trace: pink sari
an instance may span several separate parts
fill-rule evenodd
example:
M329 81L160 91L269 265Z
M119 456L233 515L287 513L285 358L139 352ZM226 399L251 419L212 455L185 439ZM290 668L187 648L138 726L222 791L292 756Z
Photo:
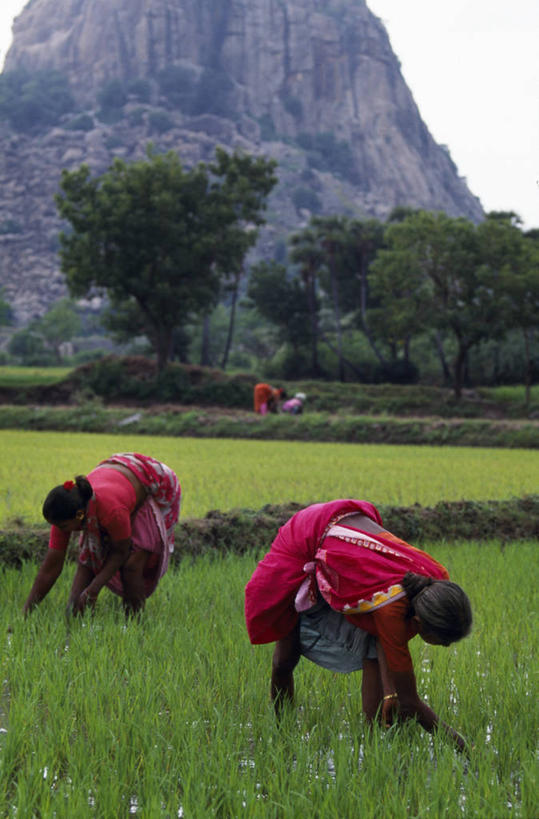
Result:
M250 641L254 644L272 642L283 638L295 627L299 611L307 609L316 602L318 590L332 608L344 614L368 613L405 595L400 582L408 571L439 579L448 579L447 570L429 555L386 532L377 535L346 527L346 515L361 513L382 526L377 508L365 501L346 499L311 506L297 513L281 528L268 553L257 566L245 589L245 616Z
M154 591L159 581L168 569L170 555L174 549L174 530L179 517L181 490L177 476L168 466L150 457L137 453L122 453L113 455L99 464L118 464L128 468L138 479L146 489L147 497L141 507L132 517L132 532L131 539L135 549L143 549L155 554L157 558L152 569L146 572L144 576L146 598ZM88 567L96 574L102 569L107 557L107 546L106 537L100 527L96 512L95 495L88 504L85 530L81 534L79 542L80 549L79 562ZM105 585L117 594L123 596L123 586L120 570Z

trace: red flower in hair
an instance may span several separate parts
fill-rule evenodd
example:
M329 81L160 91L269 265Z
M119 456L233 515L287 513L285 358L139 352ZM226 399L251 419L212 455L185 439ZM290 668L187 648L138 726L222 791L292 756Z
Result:
M72 490L75 486L75 483L71 480L69 480L63 483L63 488L68 491Z

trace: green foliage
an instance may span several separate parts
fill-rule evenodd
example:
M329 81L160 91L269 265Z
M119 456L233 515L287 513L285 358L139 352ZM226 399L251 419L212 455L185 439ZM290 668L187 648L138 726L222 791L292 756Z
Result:
M72 232L61 234L61 261L72 295L84 295L93 287L106 290L114 306L127 302L137 307L138 319L157 354L159 370L165 365L170 355L174 329L216 304L219 293L219 276L240 269L246 252L256 242L256 230L245 230L247 224L261 224L265 199L275 183L273 162L236 153L230 156L218 147L214 163L208 166L202 163L186 171L174 151L160 156L149 150L147 160L128 164L117 158L107 173L93 180L86 165L73 172L63 171L61 183L62 193L55 198L60 215L71 223Z
M0 119L8 120L15 130L29 133L42 131L56 124L63 115L75 110L75 103L66 77L55 70L32 72L22 71L6 72L0 75Z
M274 262L270 263L262 262L251 267L250 278L247 293L261 315L279 326L283 339L290 342L295 348L309 340L309 327L306 302L302 292L300 282L296 279L288 279L285 267Z
M536 814L536 696L531 672L537 652L537 631L518 607L500 607L500 599L516 599L527 584L537 542L504 543L477 541L422 544L472 596L475 624L471 636L449 649L425 645L418 637L410 643L420 696L426 698L442 719L462 731L473 745L470 760L459 757L440 735L431 737L412 723L386 730L374 725L369 731L361 714L361 674L333 675L302 659L296 671L296 705L277 723L268 696L272 646L251 647L246 636L242 606L244 585L256 564L257 554L185 561L164 577L141 618L123 627L119 601L106 590L99 599L96 615L66 624L64 613L73 567L68 566L42 606L25 620L19 610L35 575L35 563L3 573L0 618L2 633L10 632L3 658L2 767L0 774L0 814L23 816L114 816L138 812L143 816L230 817L354 817L401 816L531 817Z
M296 119L301 119L303 112L303 106L301 101L298 97L291 95L287 94L283 94L281 97L281 101L285 110L289 113Z
M65 125L66 130L81 131L91 131L95 126L93 118L90 114L86 113L82 113L71 120Z
M306 132L301 132L297 137L298 144L307 152L307 161L311 167L324 171L329 171L353 183L359 181L353 154L350 144L344 140L338 140L333 132L322 132L313 134Z
M134 98L137 101L143 103L149 103L151 99L152 84L149 80L142 78L137 78L127 83L127 95Z
M39 331L34 322L27 327L17 331L11 336L8 348L10 355L16 359L30 366L44 366L55 363L55 357L53 352L47 348L43 335Z
M384 330L402 337L408 326L423 329L430 326L439 331L445 330L453 336L457 347L453 365L454 386L457 397L461 394L466 360L469 350L485 340L503 335L517 321L515 311L511 317L508 306L511 301L520 303L516 276L521 269L530 269L531 280L539 281L539 266L523 266L523 240L521 232L510 220L495 214L477 226L462 218L453 219L443 214L418 211L407 215L402 220L388 224L385 236L388 248L380 251L371 268L373 290L383 299Z
M22 233L23 229L20 223L15 220L9 218L4 220L0 221L0 235L18 234Z
M81 329L81 322L74 305L69 299L63 299L51 307L43 317L37 322L36 326L49 346L55 351L58 360L61 360L61 355L60 348L63 343L71 340Z
M249 407L252 402L252 393L255 381L254 376L227 376L217 370L189 365L171 363L158 374L155 364L149 360L141 357L122 358L113 356L106 356L98 361L90 363L73 372L70 379L73 384L84 388L106 400L134 399L143 402L150 401L222 406L227 407Z
M133 109L128 112L127 117L129 124L134 127L140 126L144 123L144 119L146 111L146 109L142 107L138 107Z
M292 199L294 205L298 211L302 209L307 209L314 213L319 213L322 209L322 202L313 189L301 186L293 190Z
M208 113L224 117L230 117L234 112L232 105L232 101L233 83L229 76L222 70L216 70L209 68L205 68L200 76L196 90L191 112L196 115Z
M165 110L152 110L148 116L148 122L151 132L160 134L164 133L174 127L174 122L170 115Z
M100 107L104 111L114 111L121 110L127 101L127 90L123 82L119 79L112 79L103 85L97 94L97 101Z
M76 333L80 331L81 326L80 319L72 303L67 299L63 299L52 306L43 317L32 322L26 327L16 332L10 339L9 352L23 364L36 366L56 363L61 360L61 345L65 342L70 341Z
M3 297L3 292L0 288L0 326L7 326L12 324L13 320L13 313L12 309L10 305Z
M261 138L264 141L271 141L276 140L277 134L274 122L270 114L263 114L259 119Z
M197 73L192 69L177 65L168 65L159 72L157 79L160 93L173 108L177 108L187 113L192 113L197 90Z

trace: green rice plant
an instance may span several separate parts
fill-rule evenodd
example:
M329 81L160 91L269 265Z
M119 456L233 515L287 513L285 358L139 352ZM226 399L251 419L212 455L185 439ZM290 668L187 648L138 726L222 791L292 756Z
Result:
M142 451L165 462L177 472L182 486L182 517L202 517L211 509L259 508L266 504L293 501L305 504L342 497L365 498L378 505L433 505L441 500L484 500L517 497L537 491L539 484L539 451L448 447L426 447L268 441L223 440L120 435L15 431L3 430L0 434L0 443L3 456L0 463L0 527L18 518L28 523L41 523L41 506L46 495L53 486L77 474L85 474L111 453L125 451Z
M440 735L430 736L414 723L368 731L361 713L361 674L335 675L302 659L296 672L296 703L277 726L268 694L272 646L250 646L243 621L243 588L257 561L258 555L184 561L178 571L167 573L140 620L125 624L119 600L107 591L100 596L95 615L69 622L63 617L70 572L65 572L41 606L26 621L20 612L35 572L34 564L3 572L0 605L1 679L5 682L0 703L0 816L111 817L132 815L158 817L287 817L416 817L431 816L532 819L538 815L536 744L539 714L536 668L538 648L537 591L529 576L539 547L537 541L506 545L496 542L419 544L447 566L452 578L469 592L475 617L471 636L447 649L428 645L416 637L411 644L419 692L445 720L463 733L474 746L469 759L460 755Z

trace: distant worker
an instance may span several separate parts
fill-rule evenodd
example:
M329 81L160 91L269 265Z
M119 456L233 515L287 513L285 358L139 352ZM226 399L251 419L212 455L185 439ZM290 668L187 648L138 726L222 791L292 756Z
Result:
M51 489L43 504L43 516L51 526L49 548L36 577L24 607L25 614L36 606L50 591L63 569L71 533L80 531L78 563L68 602L68 611L81 614L87 606L94 606L100 591L105 586L122 598L126 615L142 609L168 568L170 554L174 547L174 531L179 515L181 489L177 476L168 466L150 457L136 453L115 454L102 462L86 476L79 476Z
M284 390L280 388L274 388L266 383L259 383L254 388L254 412L265 416L269 412L277 412L279 400L286 398L286 394Z
M282 412L283 412L295 415L303 413L303 406L307 396L303 393L297 392L294 397L287 400L283 403L281 408Z

